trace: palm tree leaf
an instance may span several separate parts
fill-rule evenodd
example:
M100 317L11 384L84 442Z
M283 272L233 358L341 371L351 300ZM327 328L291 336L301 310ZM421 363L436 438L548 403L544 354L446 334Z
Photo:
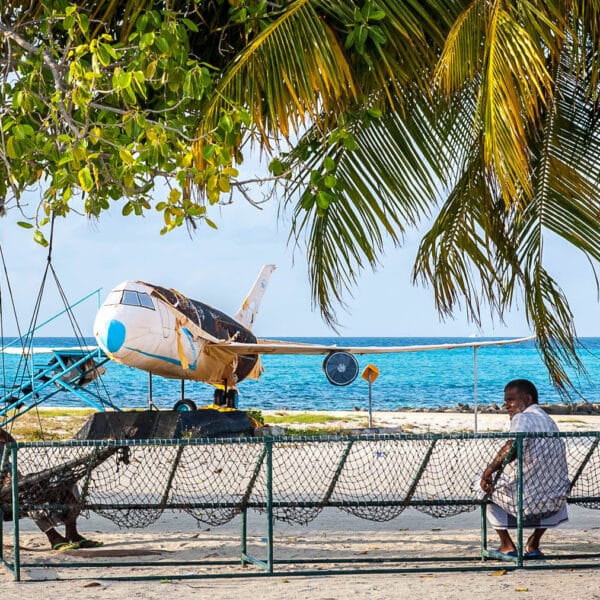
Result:
M289 183L285 191L285 198L299 198L293 212L292 236L296 241L305 240L307 247L308 265L314 303L319 307L325 320L332 325L336 323L335 303L343 303L344 294L351 291L361 270L367 266L375 268L387 238L399 246L406 228L416 226L422 218L430 214L437 198L439 182L448 167L444 160L437 160L440 139L431 123L434 116L424 104L420 110L411 111L403 121L396 113L375 120L357 116L344 128L355 136L357 148L350 151L343 143L329 145L320 141L316 130L287 158L291 160L292 170L299 175ZM312 171L321 172L325 156L333 159L339 186L334 190L335 198L326 210L319 209L315 201L311 203L310 176Z
M202 117L202 133L207 134L215 128L222 112L236 106L247 107L252 112L254 125L260 130L263 146L270 148L270 138L276 139L298 133L309 122L324 126L323 120L340 108L342 99L355 98L356 86L342 48L333 31L315 10L311 0L298 0L289 5L242 51L222 78ZM195 149L199 164L202 163L201 146Z

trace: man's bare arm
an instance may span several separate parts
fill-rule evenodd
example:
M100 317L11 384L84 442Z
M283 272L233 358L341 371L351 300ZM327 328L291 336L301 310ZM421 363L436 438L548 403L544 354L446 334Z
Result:
M489 464L484 471L481 480L480 486L484 492L489 493L493 492L493 474L500 469L505 462L511 462L516 459L516 453L513 444L513 440L508 440L501 449L493 460Z

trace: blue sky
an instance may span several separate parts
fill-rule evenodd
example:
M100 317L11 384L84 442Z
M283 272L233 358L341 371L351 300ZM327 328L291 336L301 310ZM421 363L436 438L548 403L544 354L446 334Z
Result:
M310 292L303 252L287 245L288 225L277 218L274 202L261 211L239 199L232 205L212 209L211 218L218 224L218 231L203 225L191 238L185 228L160 237L161 217L157 213L141 218L120 216L119 210L113 209L95 222L76 214L56 221L53 263L69 301L74 301L97 288L102 288L102 299L118 283L127 279L139 279L177 289L188 296L208 303L230 314L235 312L263 264L272 263L277 265L256 324L258 336L327 336L333 333L311 307ZM443 323L435 312L432 291L411 285L410 274L419 239L419 232L411 232L402 249L395 249L389 242L377 273L364 271L353 297L348 297L348 311L339 310L342 336L432 336L459 337L477 334L487 336L522 336L530 333L522 311L517 306L502 325L486 319L481 330L468 323L463 313ZM33 242L31 231L18 228L13 222L22 218L13 211L0 221L0 237L22 328L29 322L48 252ZM554 239L545 245L547 259L553 273L569 296L580 336L600 336L600 314L592 269L582 256ZM61 307L53 281L49 281L40 312L40 321L49 316ZM96 307L94 300L85 303L76 314L83 333L90 336ZM14 319L10 314L6 285L3 277L4 335L15 335ZM39 335L72 335L69 324L62 319L41 331Z

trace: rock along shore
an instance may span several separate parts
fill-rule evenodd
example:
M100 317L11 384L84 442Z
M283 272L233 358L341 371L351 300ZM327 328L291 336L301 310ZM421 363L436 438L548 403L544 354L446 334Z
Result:
M600 402L591 402L584 401L573 403L563 403L539 404L548 414L555 415L600 415ZM474 405L458 403L455 407L436 407L432 408L416 407L404 407L396 409L396 412L410 412L451 413L461 412L462 413L474 413ZM478 405L477 409L479 413L506 414L506 410L494 403L489 405Z

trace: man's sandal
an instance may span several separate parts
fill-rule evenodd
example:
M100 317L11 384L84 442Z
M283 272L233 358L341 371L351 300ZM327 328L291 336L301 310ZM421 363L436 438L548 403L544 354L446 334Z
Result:
M98 548L104 546L103 542L87 539L85 539L85 538L73 543L76 543L78 546L78 548L85 549L94 548Z
M57 543L52 546L52 550L60 552L79 549L80 545L76 542L67 541L63 541Z

